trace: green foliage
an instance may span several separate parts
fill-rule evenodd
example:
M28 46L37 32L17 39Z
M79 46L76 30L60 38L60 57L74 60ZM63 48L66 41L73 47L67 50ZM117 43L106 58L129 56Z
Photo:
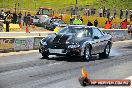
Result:
M15 3L18 10L18 3L22 3L19 6L21 6L22 9L29 10L36 10L40 7L42 6L45 7L50 7L54 9L55 10L64 9L62 8L67 8L75 6L75 4L76 0L0 0L1 4L0 2L0 8L13 8L15 7ZM118 8L118 9L122 8L123 9L132 9L132 0L78 0L78 5L82 7L87 7L89 6L90 8L94 8L93 7L97 9L100 7L104 7L112 9L114 7Z

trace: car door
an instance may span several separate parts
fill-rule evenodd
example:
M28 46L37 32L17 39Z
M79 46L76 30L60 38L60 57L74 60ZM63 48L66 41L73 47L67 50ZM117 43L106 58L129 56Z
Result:
M104 42L105 44L104 40L104 36L102 32L97 28L93 28L92 34L93 42L92 47L93 45L92 52L92 53L96 53L94 54L102 52L104 49Z

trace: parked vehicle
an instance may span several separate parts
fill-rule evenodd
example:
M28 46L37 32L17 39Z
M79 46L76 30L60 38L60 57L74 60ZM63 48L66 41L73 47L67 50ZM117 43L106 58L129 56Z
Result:
M58 18L54 18L50 17L46 19L45 19L44 23L43 21L44 28L48 29L52 31L57 27L64 27L68 25L62 20Z

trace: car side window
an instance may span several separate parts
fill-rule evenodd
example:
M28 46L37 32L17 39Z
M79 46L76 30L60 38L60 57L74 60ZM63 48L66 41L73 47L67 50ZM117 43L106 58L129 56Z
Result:
M93 28L93 37L96 36L100 37L104 35L100 32L100 30L96 28L95 28Z

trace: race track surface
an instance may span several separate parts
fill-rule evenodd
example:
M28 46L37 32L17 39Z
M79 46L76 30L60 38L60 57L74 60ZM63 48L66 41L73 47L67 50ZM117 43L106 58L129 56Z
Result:
M80 84L79 85L78 79L81 75L81 67L84 67L86 71L88 71L90 80L91 79L119 79L132 78L132 40L127 40L129 41L114 42L113 46L112 47L110 57L106 59L100 59L97 55L93 56L93 60L86 62L82 61L81 59L76 57L72 58L50 56L50 59L48 59L42 58L41 54L38 53L38 50L33 51L23 51L26 53L21 53L17 52L15 52L20 54L13 54L5 53L2 57L2 54L0 54L0 88L83 88ZM117 88L115 87L106 87L100 86L102 87L96 86L90 86L85 88ZM122 87L123 88L127 88L127 87ZM129 88L132 88L132 87L128 87Z

